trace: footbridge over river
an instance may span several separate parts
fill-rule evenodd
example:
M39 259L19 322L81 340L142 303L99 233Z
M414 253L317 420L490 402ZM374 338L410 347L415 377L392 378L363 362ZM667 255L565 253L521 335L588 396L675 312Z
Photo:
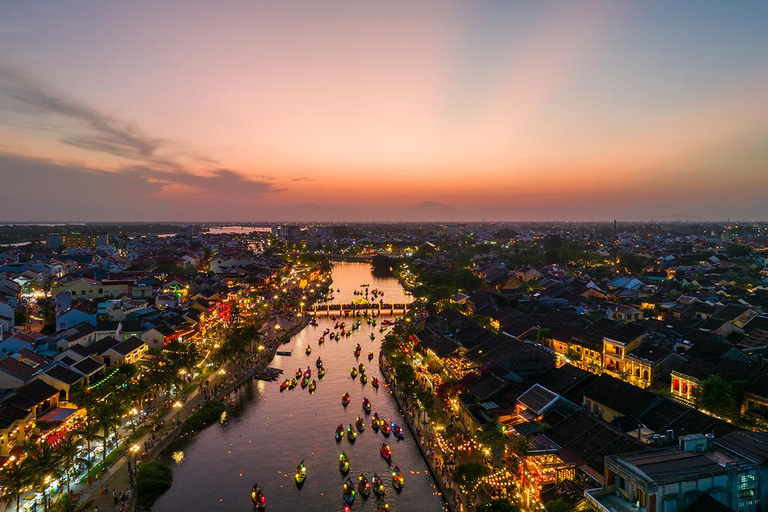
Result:
M349 303L345 304L341 303L333 304L328 303L326 304L315 304L306 308L302 306L302 313L309 314L315 316L324 314L328 316L334 315L339 316L366 316L370 313L376 313L377 315L398 314L403 314L407 313L409 307L409 303L369 303L365 304L359 303Z

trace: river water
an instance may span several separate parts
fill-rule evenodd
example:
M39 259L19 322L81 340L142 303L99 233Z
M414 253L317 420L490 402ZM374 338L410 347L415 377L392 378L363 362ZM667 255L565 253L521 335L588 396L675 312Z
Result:
M267 512L331 511L343 509L342 486L345 479L338 470L338 456L343 449L351 459L350 476L354 483L362 471L371 481L376 471L387 487L385 499L393 511L443 511L443 503L425 463L378 369L378 348L384 334L364 321L351 337L318 345L318 339L327 327L333 332L334 321L321 315L317 327L309 326L297 334L282 350L292 350L292 357L277 356L271 366L284 369L289 379L299 367L310 367L316 377L315 360L321 356L327 371L325 378L319 381L314 396L297 386L294 390L279 392L279 383L256 382L239 393L239 412L232 413L227 426L215 425L198 434L184 449L184 461L174 466L174 485L154 505L153 512L198 511L251 511L250 489L257 481L267 496ZM363 283L384 291L384 302L409 302L396 279L377 279L372 276L368 263L337 263L332 271L335 301L349 302L360 297L353 294ZM371 401L373 412L404 427L406 440L386 439L392 450L391 466L378 453L385 436L370 429L370 417L364 414L361 404L365 396ZM357 414L366 420L366 428L352 445L345 435L340 444L335 441L334 432L338 424L354 424ZM400 495L391 486L391 467L399 465L405 476L405 487ZM373 493L366 501L359 492L352 510L375 511L378 503ZM361 362L366 365L369 383L365 386L350 377L350 368ZM296 466L303 459L309 470L304 486L298 489L293 478ZM340 402L344 392L350 393L353 402L345 409ZM378 391L370 386L371 377L378 377L382 384ZM357 342L363 347L358 361L353 352ZM308 344L313 350L309 357L304 353ZM367 356L372 350L376 357L369 362ZM350 326L354 320L345 318L346 325ZM372 332L376 341L369 340Z

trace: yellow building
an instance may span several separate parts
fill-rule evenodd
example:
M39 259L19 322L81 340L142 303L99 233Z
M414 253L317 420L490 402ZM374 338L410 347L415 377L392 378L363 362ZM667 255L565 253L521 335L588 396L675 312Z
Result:
M55 249L61 247L69 248L86 249L92 250L99 246L103 246L108 245L108 235L104 232L73 232L65 234L54 234L48 235L47 243L50 248Z
M628 370L625 363L625 359L627 354L639 346L642 340L641 337L647 330L646 328L637 324L631 323L624 326L617 331L608 335L603 338L603 365L606 372L618 377L623 377Z
M55 296L62 292L69 293L74 298L81 298L87 300L98 299L107 296L111 296L115 297L125 293L130 294L132 286L128 283L124 281L108 282L103 282L87 278L79 278L57 283L52 288L52 295Z

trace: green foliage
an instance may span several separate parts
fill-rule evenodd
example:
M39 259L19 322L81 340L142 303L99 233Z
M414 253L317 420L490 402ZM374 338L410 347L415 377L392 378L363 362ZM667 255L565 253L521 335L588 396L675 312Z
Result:
M495 456L499 457L504 454L505 447L509 439L504 432L503 426L494 418L478 430L478 440L484 445L490 448L492 452Z
M215 401L210 401L201 407L202 408L190 416L184 421L181 432L183 434L198 431L216 422L221 418L221 414L226 410L223 402Z
M745 385L745 381L736 381L732 383L727 382L717 375L709 375L700 385L697 390L696 397L696 403L698 408L708 411L715 415L735 421L740 420L740 410L743 399L743 392Z
M136 481L139 501L145 505L150 505L172 485L172 471L170 467L157 461L149 461L141 464L138 469Z
M726 247L726 255L730 258L744 258L750 256L752 252L752 248L747 246L740 245L734 244L728 244Z
M453 481L457 484L468 490L474 490L475 485L483 478L488 475L489 470L488 470L487 466L474 462L469 463L463 463L458 465L453 475Z
M482 504L477 507L477 512L520 512L520 507L506 500L500 499L490 501L489 503Z
M650 259L640 256L633 254L627 254L620 256L619 264L626 272L631 273L639 273L643 267L647 266L651 261Z
M392 276L393 271L399 267L399 260L385 255L377 254L372 260L372 274L376 277L388 277Z
M565 501L561 498L559 498L550 502L545 505L545 512L575 512L575 507Z

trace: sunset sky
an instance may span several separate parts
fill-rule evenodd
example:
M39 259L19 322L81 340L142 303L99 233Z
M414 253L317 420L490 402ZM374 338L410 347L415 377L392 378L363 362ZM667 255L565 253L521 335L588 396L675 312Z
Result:
M768 1L648 0L636 1L296 0L38 0L0 2L0 220L587 220L768 219Z

